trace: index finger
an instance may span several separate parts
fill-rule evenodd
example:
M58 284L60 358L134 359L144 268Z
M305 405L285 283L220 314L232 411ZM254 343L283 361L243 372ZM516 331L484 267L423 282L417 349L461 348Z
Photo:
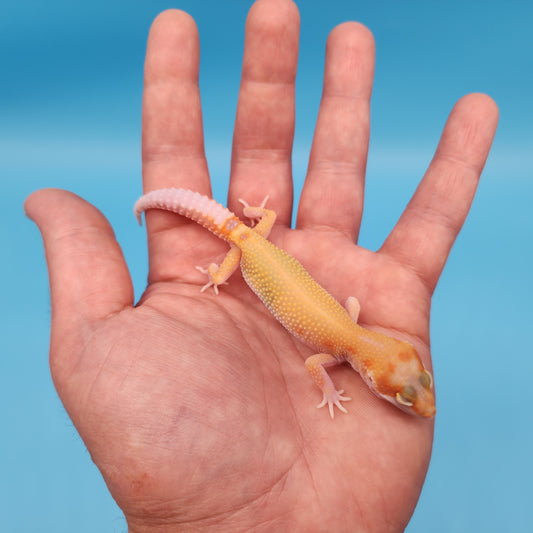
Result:
M155 189L170 187L183 187L211 196L211 188L205 155L199 83L199 36L194 20L187 13L177 10L168 10L157 16L151 27L146 51L143 104L142 145L143 175L143 188L145 193ZM149 258L149 281L153 282L163 279L173 279L191 270L183 255L191 241L191 234L180 230L190 222L175 214L152 209L146 214ZM187 264L188 270L180 271L178 265Z
M147 44L144 79L142 141L143 175L144 192L166 187L184 187L209 195L211 191L207 164L205 156L199 84L199 38L195 22L187 13L177 10L168 10L159 15L152 24ZM161 220L176 220L172 215L159 213Z

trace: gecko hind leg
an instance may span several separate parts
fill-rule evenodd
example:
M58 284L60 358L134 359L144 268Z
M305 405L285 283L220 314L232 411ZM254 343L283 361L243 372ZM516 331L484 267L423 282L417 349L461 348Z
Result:
M241 255L241 251L236 245L231 245L231 247L220 265L213 263L209 265L207 269L200 267L195 267L201 272L208 275L209 281L202 287L201 292L205 292L209 287L213 287L215 294L219 294L218 286L226 284L229 278L239 266ZM276 219L276 213L264 207L269 198L268 194L259 207L255 207L249 205L245 200L238 199L244 205L243 214L255 223L252 229L261 236L267 238Z
M212 286L216 295L219 294L218 286L226 284L229 278L239 266L241 255L241 250L236 246L232 245L220 265L212 262L206 269L197 265L196 269L203 273L208 275L208 283L201 288L201 292L203 292L207 289Z
M250 219L252 223L252 227L255 232L266 238L268 237L276 219L276 214L275 212L264 207L269 198L268 194L259 207L251 206L243 199L239 199L239 201L243 206L243 213L245 217Z

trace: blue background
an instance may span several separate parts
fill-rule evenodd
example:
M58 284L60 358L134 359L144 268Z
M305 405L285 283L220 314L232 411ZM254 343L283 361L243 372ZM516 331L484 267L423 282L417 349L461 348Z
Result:
M443 2L341 1L317 2L301 0L301 42L297 89L297 122L294 155L295 188L301 189L321 88L325 39L333 26L348 19L362 21L373 31L378 45L366 205L361 244L376 250L400 214L430 160L446 117L456 100L465 93L477 91L489 93L500 105L500 126L472 211L451 255L433 300L432 336L439 403L433 459L422 496L407 532L532 531L533 421L530 397L533 368L531 344L532 304L533 105L532 10L530 2L452 1ZM70 189L97 205L111 220L131 268L137 296L142 292L147 268L144 234L136 225L130 208L140 192L140 114L145 43L151 21L163 8L180 7L193 15L199 27L202 46L201 79L207 151L217 199L224 201L228 178L230 147L242 56L244 22L251 1L98 1L89 2L12 0L3 3L0 24L0 174L2 182L0 239L2 254L0 265L3 297L0 326L0 399L3 413L0 446L0 531L10 532L125 532L127 527L53 389L47 362L50 312L46 269L38 230L23 216L22 201L33 189L51 186Z

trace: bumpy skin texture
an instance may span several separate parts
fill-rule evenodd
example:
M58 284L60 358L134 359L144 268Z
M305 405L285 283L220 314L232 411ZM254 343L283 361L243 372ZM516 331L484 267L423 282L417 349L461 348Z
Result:
M431 419L436 411L434 397L431 391L432 377L424 367L414 347L406 342L399 341L383 334L361 328L330 294L315 281L297 260L267 240L262 234L268 234L275 220L275 213L262 207L250 207L245 203L244 213L261 219L255 230L244 225L235 215L215 201L192 191L178 188L150 191L137 201L133 211L140 222L141 212L150 209L169 210L196 221L240 250L240 255L233 249L223 263L223 270L212 264L208 270L210 281L206 287L213 285L216 291L218 285L224 283L235 269L239 261L245 281L280 323L297 338L320 352L306 360L306 367L324 395L319 407L327 404L332 418L334 405L346 412L340 402L351 399L335 389L324 367L347 360L376 394L410 413Z

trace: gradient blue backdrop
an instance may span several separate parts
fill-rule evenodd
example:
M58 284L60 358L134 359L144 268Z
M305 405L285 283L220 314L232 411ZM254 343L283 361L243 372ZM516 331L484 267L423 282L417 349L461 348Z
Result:
M297 122L294 155L295 188L300 190L320 96L325 42L328 32L341 21L358 20L369 26L378 41L365 218L361 243L375 250L399 215L430 160L448 112L459 97L474 90L488 93L500 104L500 128L470 216L453 251L435 295L432 316L432 336L439 405L433 458L426 484L408 532L532 531L533 430L531 400L532 352L531 348L532 300L533 109L532 10L530 2L452 1L443 2L343 1L316 2L301 0L301 42L297 89ZM140 192L140 114L144 49L150 23L159 11L171 7L183 8L196 18L202 42L201 79L207 151L217 199L224 201L243 44L243 28L250 1L134 1L10 0L3 2L0 23L0 141L2 286L0 384L2 435L0 442L0 532L126 532L126 524L56 395L49 374L47 359L50 315L46 269L38 230L23 216L22 200L36 188L53 186L70 189L97 205L111 220L131 268L137 296L141 295L146 275L145 235L132 218L131 206Z

